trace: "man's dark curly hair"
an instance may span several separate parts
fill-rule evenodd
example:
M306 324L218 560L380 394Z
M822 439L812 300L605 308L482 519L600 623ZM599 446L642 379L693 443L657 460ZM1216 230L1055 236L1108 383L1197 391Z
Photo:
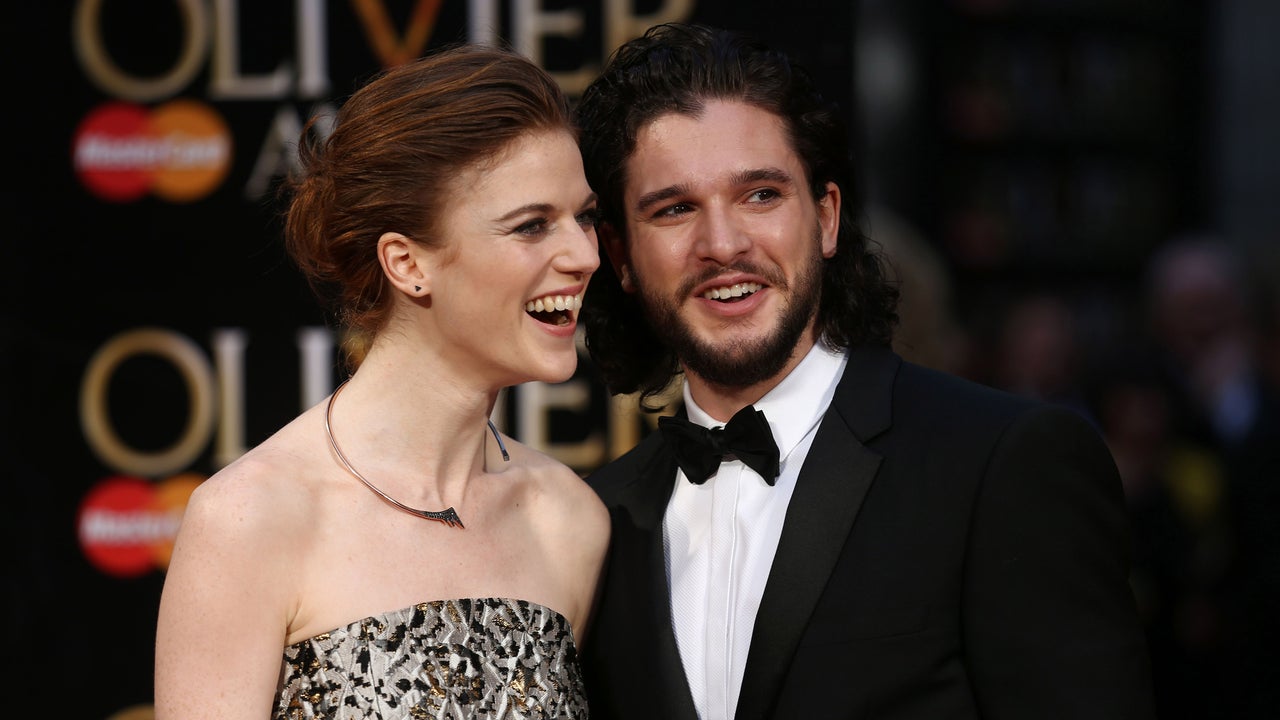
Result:
M662 24L617 48L602 74L584 92L576 108L587 180L600 197L603 223L625 236L625 209L622 205L628 159L634 151L638 131L657 117L670 113L698 116L707 100L736 100L767 111L784 120L792 146L804 166L813 197L821 198L829 181L839 186L843 202L835 256L825 261L816 327L828 345L843 348L864 344L889 345L896 322L897 289L887 281L881 263L855 221L853 174L846 129L833 105L822 98L808 73L783 54L749 37L726 30L686 24ZM624 293L608 259L604 257L589 286L582 313L589 353L612 393L640 392L646 401L661 393L679 371L678 360L649 327L636 294Z

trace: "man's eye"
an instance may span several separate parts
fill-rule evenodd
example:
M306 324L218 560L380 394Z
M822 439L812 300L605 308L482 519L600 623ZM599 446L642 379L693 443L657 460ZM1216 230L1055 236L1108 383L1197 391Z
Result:
M684 214L691 211L692 207L684 203L677 203L661 209L655 213L655 217L672 217Z
M763 188L753 192L749 197L749 202L762 203L769 202L779 197L780 193L771 188Z

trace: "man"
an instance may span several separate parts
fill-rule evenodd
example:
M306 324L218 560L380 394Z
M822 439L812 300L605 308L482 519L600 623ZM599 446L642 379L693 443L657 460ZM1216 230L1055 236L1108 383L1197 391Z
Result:
M604 262L584 304L588 348L612 391L655 397L682 372L684 409L626 454L589 478L612 512L613 540L599 606L582 655L593 718L777 718L1150 718L1146 653L1127 579L1127 524L1115 465L1092 427L1070 411L1027 401L904 362L890 350L896 295L854 224L845 130L802 72L781 54L719 30L667 24L621 47L580 101L581 144L591 185L602 197Z

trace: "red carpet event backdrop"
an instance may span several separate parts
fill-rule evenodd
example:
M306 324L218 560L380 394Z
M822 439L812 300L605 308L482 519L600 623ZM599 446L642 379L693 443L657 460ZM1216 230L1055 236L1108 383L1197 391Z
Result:
M904 175L997 141L1010 108L983 96L940 92L935 86L964 74L940 72L946 53L879 48L882 74L931 73L913 85L922 99L894 118L904 99L880 74L870 83L856 71L875 43L857 44L856 4L832 0L810 3L716 0L277 0L71 0L24 4L4 31L11 88L6 112L21 173L11 173L3 257L5 271L3 441L12 550L5 590L19 671L52 683L18 683L16 715L139 720L150 717L155 612L173 537L191 489L332 390L341 377L333 331L281 248L277 183L293 164L296 138L309 116L329 114L371 74L453 41L509 43L550 70L572 97L581 92L614 47L658 21L695 20L750 30L798 56L844 109L878 96L882 114L853 117L864 172L878 175L879 196L938 240L955 264L991 281L1001 270L1032 272L1088 256L1117 273L1195 211L1184 179L1192 168L1118 165L1106 180L1116 192L1129 190L1141 207L1096 207L1101 223L1076 252L1049 239L1020 248L1012 241L1056 220L1011 209L995 224L955 169ZM586 473L632 446L653 422L627 398L611 399L596 380L584 350L578 375L561 385L529 384L507 390L494 418L504 430ZM940 2L913 13L915 23L982 23L988 3ZM1152 113L1179 107L1172 89L1154 82ZM1167 142L1185 146L1195 133L1175 123ZM934 128L944 108L956 119L951 136ZM956 47L940 30L938 48Z

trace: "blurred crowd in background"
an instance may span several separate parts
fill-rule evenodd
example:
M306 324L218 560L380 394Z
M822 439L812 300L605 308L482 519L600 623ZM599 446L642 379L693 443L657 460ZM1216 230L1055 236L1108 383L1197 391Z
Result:
M871 214L872 235L883 247L903 290L902 326L895 345L905 357L1012 392L1070 406L1090 418L1107 441L1117 463L1131 516L1133 535L1132 584L1147 634L1161 719L1280 717L1280 452L1280 253L1244 253L1216 237L1191 233L1170 238L1149 258L1124 307L1114 297L1078 289L1014 292L986 306L984 316L965 318L956 313L946 264L908 224L891 216Z
M1280 47L1273 41L1280 5L1272 0L1176 0L952 0L941 2L859 1L857 76L871 198L866 233L883 246L902 285L902 323L895 348L909 359L1019 394L1071 406L1091 420L1109 444L1121 476L1132 524L1132 585L1149 641L1159 715L1162 720L1280 718L1280 235L1280 154Z

